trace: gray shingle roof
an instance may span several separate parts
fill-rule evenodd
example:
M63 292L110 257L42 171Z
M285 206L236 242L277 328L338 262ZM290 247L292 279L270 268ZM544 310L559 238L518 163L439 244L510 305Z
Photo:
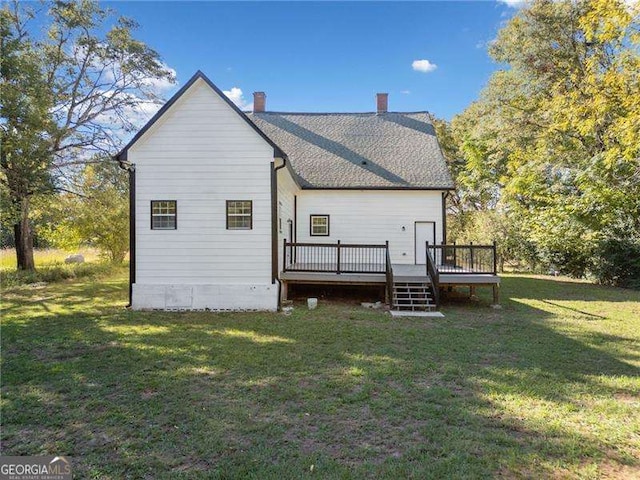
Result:
M454 186L427 112L409 113L329 113L323 114L266 112L262 113L249 113L248 117L276 144L287 154L293 168L298 175L302 187L321 188L369 188L373 187L450 189Z

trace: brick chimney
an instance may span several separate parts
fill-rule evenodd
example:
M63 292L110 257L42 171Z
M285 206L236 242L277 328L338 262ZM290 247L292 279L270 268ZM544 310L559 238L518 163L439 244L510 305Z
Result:
M376 97L377 99L377 112L378 114L385 113L388 111L388 93L377 93Z
M263 92L254 92L253 95L254 99L253 106L253 111L254 113L258 113L265 112L266 106L266 94Z

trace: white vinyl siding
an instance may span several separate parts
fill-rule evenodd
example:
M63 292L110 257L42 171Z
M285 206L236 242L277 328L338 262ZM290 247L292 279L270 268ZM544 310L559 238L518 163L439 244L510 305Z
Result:
M283 242L286 238L287 242L291 242L295 239L290 238L289 229L289 223L293 224L295 216L294 211L294 197L301 194L287 167L278 170L277 184L278 188L278 215L282 222L282 228L278 235L278 271L282 270L283 250ZM282 165L282 160L277 158L276 165Z
M128 160L136 165L136 284L207 285L244 285L271 284L271 195L270 172L274 149L202 80L197 80L141 138L129 149ZM179 208L178 229L173 231L151 230L149 224L151 199L175 199ZM226 230L227 215L226 201L235 199L252 201L252 230Z
M303 190L298 197L298 215L297 242L334 243L339 240L344 243L373 244L383 244L388 240L390 244L391 260L395 263L413 264L415 260L415 250L414 229L415 222L432 221L436 222L436 239L439 244L442 240L442 191L344 190ZM329 237L310 236L309 217L320 213L330 216Z

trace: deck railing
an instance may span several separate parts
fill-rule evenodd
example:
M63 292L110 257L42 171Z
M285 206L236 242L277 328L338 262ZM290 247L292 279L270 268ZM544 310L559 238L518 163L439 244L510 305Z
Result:
M463 275L468 274L497 274L497 258L496 243L490 245L475 245L471 243L468 245L431 245L427 243L427 253L430 254L439 273L459 274Z
M426 259L426 275L430 278L434 297L434 301L437 309L440 303L439 300L439 272L427 242L426 245L426 253L425 257Z
M308 272L342 274L384 274L386 282L386 294L392 302L394 277L388 240L385 244L344 244L339 241L335 243L305 243L283 241L283 272ZM497 259L496 244L490 245L431 245L426 241L426 257L425 274L431 281L435 304L439 306L440 275L445 274L467 275L474 274L486 274L497 275Z
M283 272L311 272L344 274L349 273L372 274L387 274L387 260L388 244L344 244L339 241L335 243L297 243L285 241L283 243Z

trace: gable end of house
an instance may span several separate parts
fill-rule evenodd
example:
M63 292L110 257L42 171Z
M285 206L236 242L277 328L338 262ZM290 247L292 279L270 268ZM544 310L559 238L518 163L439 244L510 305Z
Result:
M125 165L128 160L128 152L131 147L143 137L146 132L185 94L196 81L200 79L204 81L221 98L259 135L274 149L274 157L283 158L286 163L287 156L285 152L277 145L228 98L202 71L198 70L158 111L138 132L119 153L114 156L114 159L119 162L121 167L125 168Z

